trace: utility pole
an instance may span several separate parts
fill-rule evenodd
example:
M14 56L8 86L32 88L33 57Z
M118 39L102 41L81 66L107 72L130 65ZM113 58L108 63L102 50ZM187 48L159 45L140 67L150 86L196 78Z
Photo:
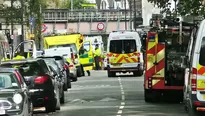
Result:
M136 0L134 0L134 28L136 32L136 25L137 27L136 22Z
M21 16L22 14L21 19L22 20L21 27L21 33L22 35L20 39L20 42L23 42L24 40L24 0L21 0ZM24 51L24 45L25 44L21 45L20 50L20 51L23 55Z
M73 0L71 0L71 11L73 11Z
M127 30L127 21L126 12L127 14L126 9L126 0L124 0L125 10L125 30Z

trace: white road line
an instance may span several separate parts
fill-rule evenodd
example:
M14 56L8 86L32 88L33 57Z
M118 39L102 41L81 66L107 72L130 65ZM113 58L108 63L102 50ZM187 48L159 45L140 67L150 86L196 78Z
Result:
M126 100L125 99L125 96L123 94L122 96L122 101Z
M125 104L125 102L121 102L121 105L124 106Z
M118 76L119 85L120 83L121 95L121 101L122 101L116 116L121 116L122 113L125 106L125 102L122 102L125 100L125 96L124 93L125 95L123 87L121 80L120 76L119 78Z
M118 108L122 110L124 107L125 106L121 106Z
M118 114L122 114L122 110L118 110Z

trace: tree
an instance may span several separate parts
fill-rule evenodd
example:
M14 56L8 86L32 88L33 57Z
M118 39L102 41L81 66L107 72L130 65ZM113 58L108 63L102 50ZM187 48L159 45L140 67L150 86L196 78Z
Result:
M85 0L73 0L73 9L83 9L83 6L82 8L81 4L86 3L88 2ZM69 8L70 10L71 6L71 0L64 0L61 4L61 8Z
M203 6L202 5L202 0L176 0L177 4L177 10L179 14L184 15L191 15L196 16L200 15L204 16L205 14L205 10ZM158 7L164 9L162 10L166 11L168 10L171 3L170 4L170 0L147 0L152 3L153 3L158 6Z

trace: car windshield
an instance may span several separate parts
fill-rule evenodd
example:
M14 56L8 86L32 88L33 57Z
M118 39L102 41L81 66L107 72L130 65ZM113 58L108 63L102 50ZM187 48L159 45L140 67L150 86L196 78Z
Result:
M20 85L16 76L12 73L0 73L0 89L20 89Z
M71 44L67 44L57 45L51 45L50 44L49 49L54 48L68 47L72 48L74 54L75 53L76 55L77 51L77 48L75 43Z
M110 50L109 51L113 53L123 54L126 53L130 53L138 51L137 50L136 45L136 41L134 40L111 40L110 43Z

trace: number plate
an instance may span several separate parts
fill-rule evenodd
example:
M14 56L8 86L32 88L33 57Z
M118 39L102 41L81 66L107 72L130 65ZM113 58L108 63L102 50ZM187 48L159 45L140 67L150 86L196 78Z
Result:
M6 114L5 110L1 109L0 110L0 115L5 115Z

